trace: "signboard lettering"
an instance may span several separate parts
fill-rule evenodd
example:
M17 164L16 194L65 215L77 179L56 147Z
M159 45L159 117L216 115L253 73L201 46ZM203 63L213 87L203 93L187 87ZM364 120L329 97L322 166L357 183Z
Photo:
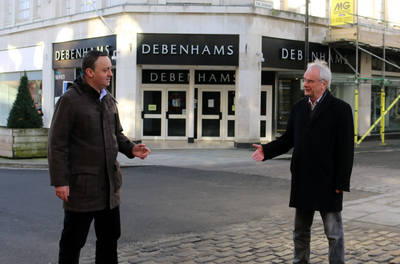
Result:
M180 65L230 65L237 66L239 59L239 35L209 35L205 34L201 35L195 34L151 34L139 33L137 41L137 64Z
M189 84L189 80L190 78L188 70L152 70L146 69L142 71L142 83L147 84L145 83L174 84ZM206 70L202 71L195 71L195 84L215 84L219 85L228 84L235 84L236 78L235 71L213 71Z
M108 45L104 46L101 46L85 48L78 49L62 50L56 50L55 53L55 60L67 60L82 59L85 55L85 54L91 50L97 49L98 50L104 52L108 52L106 53L110 54L110 46Z
M275 38L263 37L262 46L262 50L265 60L262 64L263 67L289 69L293 69L304 70L304 61L305 59L304 54L305 45L303 41L299 41L280 39ZM333 72L340 72L353 73L352 69L346 64L346 59L354 68L355 64L355 51L347 49L338 49L343 58L333 50L331 53L331 67ZM329 49L327 46L317 43L309 43L309 61L314 61L317 59L327 61L329 57Z
M108 53L110 57L116 49L116 35L103 37L87 39L70 41L61 43L53 43L53 69L66 68L81 68L81 61L85 54L92 50L97 50ZM112 59L112 64L115 65L116 61Z

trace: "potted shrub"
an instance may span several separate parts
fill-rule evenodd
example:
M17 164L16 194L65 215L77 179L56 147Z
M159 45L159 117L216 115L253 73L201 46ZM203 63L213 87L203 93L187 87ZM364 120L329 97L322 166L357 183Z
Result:
M43 127L43 121L35 106L29 90L29 83L28 78L25 72L20 81L17 95L10 112L7 122L7 128L1 127L0 130L0 156L11 158L32 158L47 157L47 143L48 129Z

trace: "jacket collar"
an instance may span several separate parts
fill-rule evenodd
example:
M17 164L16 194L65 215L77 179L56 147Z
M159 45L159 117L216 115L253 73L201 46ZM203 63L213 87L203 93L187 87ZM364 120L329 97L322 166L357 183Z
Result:
M73 84L69 84L67 87L67 89L72 88L74 88L80 95L85 94L92 98L93 99L98 99L95 101L99 101L100 103L100 96L99 92L88 84L83 75L80 75L79 77L75 79ZM106 98L109 93L108 93L102 98L105 99L107 99Z
M323 100L319 103L318 107L314 110L315 112L313 115L311 120L310 121L309 113L308 98L305 98L303 102L303 106L304 111L303 112L303 116L309 124L313 123L316 119L317 120L322 113L329 108L332 102L332 99L333 97L329 90L327 90L325 96L324 94Z

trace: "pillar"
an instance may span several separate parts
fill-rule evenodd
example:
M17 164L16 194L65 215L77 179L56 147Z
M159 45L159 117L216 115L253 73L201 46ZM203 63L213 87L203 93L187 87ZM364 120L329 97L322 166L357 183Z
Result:
M240 148L246 148L251 147L253 143L260 143L260 104L261 82L262 37L259 35L240 35L239 52L239 66L236 70L235 101L235 147Z

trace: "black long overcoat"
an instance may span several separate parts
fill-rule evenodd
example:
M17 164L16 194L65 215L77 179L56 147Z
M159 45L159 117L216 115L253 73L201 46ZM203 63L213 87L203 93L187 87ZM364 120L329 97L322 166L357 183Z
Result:
M293 105L288 120L286 132L279 138L263 146L265 160L284 154L293 148L291 164L291 189L289 206L306 210L337 212L342 210L343 192L338 193L334 190L350 191L350 178L353 166L354 146L354 127L351 107L343 101L334 97L328 90L327 93L310 120L309 114L308 97L297 102Z

